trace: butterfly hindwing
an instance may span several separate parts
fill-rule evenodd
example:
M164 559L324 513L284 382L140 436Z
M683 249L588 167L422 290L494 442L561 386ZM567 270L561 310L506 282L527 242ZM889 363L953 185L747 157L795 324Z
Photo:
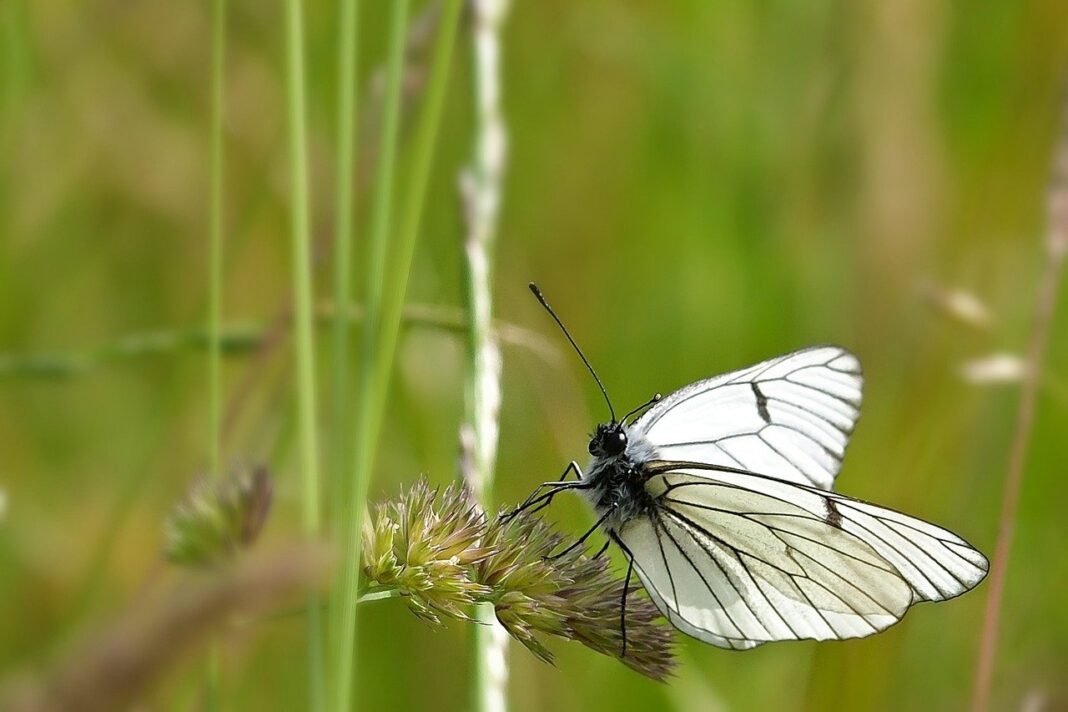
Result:
M656 505L646 514L629 520L615 534L629 556L652 599L671 622L682 631L720 647L746 649L767 641L798 639L839 639L863 637L892 626L915 601L949 599L975 586L986 574L987 560L968 543L948 531L900 513L812 487L742 472L681 465L652 477L646 486Z

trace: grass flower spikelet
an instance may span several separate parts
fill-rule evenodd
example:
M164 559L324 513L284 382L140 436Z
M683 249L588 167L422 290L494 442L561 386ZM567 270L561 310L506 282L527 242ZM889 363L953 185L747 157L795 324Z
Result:
M437 626L445 619L470 620L468 611L474 603L492 603L495 615L507 632L538 658L551 664L554 658L545 641L551 637L576 641L601 654L619 658L623 647L620 614L624 583L610 571L608 558L592 558L578 548L558 558L549 558L569 543L568 537L552 529L543 520L523 514L509 519L485 517L464 488L454 485L438 492L421 480L395 500L381 505L365 529L362 566L369 583L369 590L397 590L417 616ZM674 666L672 631L637 583L628 592L626 612L626 655L620 660L637 672L657 680L665 680Z

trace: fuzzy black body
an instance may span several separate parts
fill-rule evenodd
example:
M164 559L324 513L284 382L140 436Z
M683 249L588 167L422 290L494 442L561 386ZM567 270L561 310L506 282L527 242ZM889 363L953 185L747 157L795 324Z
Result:
M653 496L645 488L650 475L645 464L657 459L656 449L643 437L626 427L615 423L599 426L590 443L591 459L581 480L589 486L581 490L600 518L605 517L605 527L611 531L617 531L630 519L648 513L655 505Z

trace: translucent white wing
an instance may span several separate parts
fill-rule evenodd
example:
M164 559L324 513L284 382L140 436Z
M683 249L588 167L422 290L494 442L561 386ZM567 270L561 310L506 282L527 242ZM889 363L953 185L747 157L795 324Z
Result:
M651 408L628 429L632 439L639 434L656 447L662 459L723 465L830 489L840 468L848 439L858 418L861 399L862 377L859 361L853 354L837 346L818 346L777 357L748 368L701 381L676 391Z
M631 558L645 589L669 621L685 633L722 648L747 649L768 641L799 639L841 639L862 637L881 631L899 620L914 602L950 599L976 586L988 571L986 558L961 538L944 529L897 512L812 487L746 473L686 468L652 476L646 487L657 505L647 514L633 518L615 532L615 538Z

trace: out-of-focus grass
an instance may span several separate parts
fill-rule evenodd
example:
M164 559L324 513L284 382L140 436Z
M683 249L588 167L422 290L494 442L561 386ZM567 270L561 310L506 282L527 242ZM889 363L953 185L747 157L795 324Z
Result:
M840 489L944 524L991 553L1016 391L1012 386L977 388L957 376L963 360L995 350L1020 351L1025 340L1039 263L1045 184L1068 43L1065 10L1053 0L998 4L981 12L960 2L754 4L565 2L515 3L505 35L505 105L512 141L495 272L498 316L543 331L544 322L524 285L538 279L621 405L806 343L837 341L859 352L868 379L864 413L840 479ZM9 1L0 16L0 353L62 350L109 342L124 333L199 325L206 296L209 14L208 3ZM205 463L204 359L191 353L118 365L54 384L21 379L0 382L0 482L9 503L0 527L0 609L11 612L0 635L0 668L42 661L141 588L158 558L164 515ZM737 655L687 641L679 682L659 687L572 646L557 646L559 669L513 655L512 694L516 709L618 709L664 703L701 708L711 695L731 708L958 708L967 702L984 594L983 588L954 602L917 607L901 625L875 638L839 644L781 644ZM231 3L227 75L227 316L269 321L289 298L288 166L285 148L283 42L278 5L238 0ZM994 703L1014 708L1029 694L1064 700L1061 672L1068 663L1068 613L1061 602L1068 564L1061 555L1065 403L1042 397L1007 586ZM409 329L402 340L371 497L427 471L439 483L455 476L456 428L462 418L463 344L454 334ZM497 500L517 500L584 449L586 431L604 415L591 383L568 361L555 368L520 351L506 351ZM359 697L369 707L463 708L467 701L466 629L429 633L400 606L381 601L361 622ZM228 457L269 460L277 475L277 510L264 535L269 541L299 531L300 472L289 443L291 371L283 348L262 363L245 354L227 359L221 376L230 400L253 368L257 374L222 451ZM454 306L463 303L454 176L470 152L469 68L456 63L409 290L410 301ZM263 624L253 636L226 642L222 663L228 698L242 708L304 704L303 628L295 619ZM335 7L309 1L307 20L311 223L314 236L327 236L333 225ZM996 319L989 334L961 328L920 299L924 280L968 289L985 301ZM360 49L364 97L374 102L374 68L384 55L386 7L368 3ZM577 533L592 521L581 502L559 498L549 515ZM201 675L190 667L176 671L155 695L190 700ZM1050 345L1050 375L1062 381L1068 342L1061 308ZM328 286L331 264L320 260L317 284Z

